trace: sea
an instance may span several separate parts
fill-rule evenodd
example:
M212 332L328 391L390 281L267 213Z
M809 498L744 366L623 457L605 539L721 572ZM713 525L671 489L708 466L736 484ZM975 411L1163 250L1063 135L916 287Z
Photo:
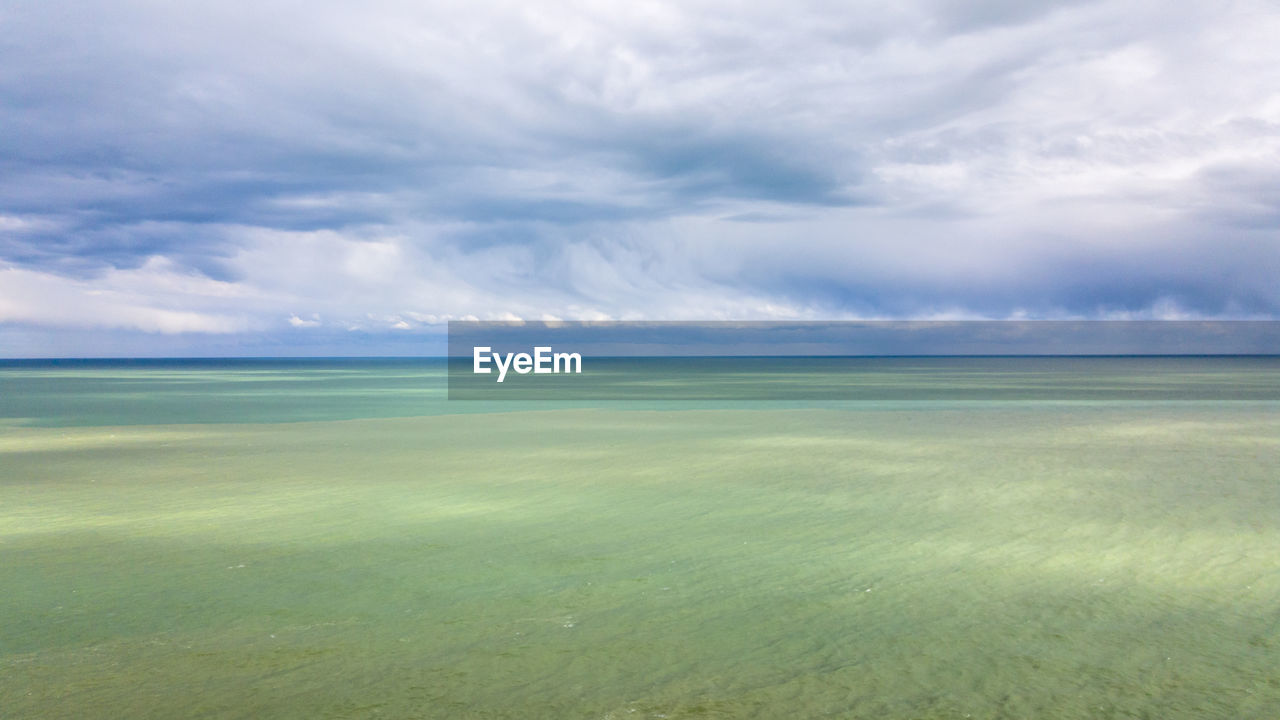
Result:
M789 361L720 360L714 371L682 375L637 359L616 362L603 392L452 394L444 359L0 360L0 718L877 718L1032 718L1271 719L1280 717L1280 357L825 358Z

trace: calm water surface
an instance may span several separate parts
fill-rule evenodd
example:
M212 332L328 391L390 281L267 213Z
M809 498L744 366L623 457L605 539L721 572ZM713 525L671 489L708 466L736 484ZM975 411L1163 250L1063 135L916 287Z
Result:
M1280 718L1280 407L1266 389L1280 386L1280 359L1041 363L1036 386L1113 386L1106 399L1047 396L847 402L521 403L445 401L443 364L433 361L270 361L6 363L0 372L0 718L659 718L718 717L991 718ZM1008 373L920 362L875 370L892 384L1008 381Z

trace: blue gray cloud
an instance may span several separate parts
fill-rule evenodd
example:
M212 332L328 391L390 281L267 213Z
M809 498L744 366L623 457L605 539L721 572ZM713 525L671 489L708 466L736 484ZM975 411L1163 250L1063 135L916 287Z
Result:
M705 319L1011 317L1277 317L1280 313L1280 89L1279 8L1263 0L1177 6L1145 1L836 3L604 2L423 4L410 2L98 3L17 0L0 14L0 354L40 354L131 345L142 351L263 348L386 349L453 318Z

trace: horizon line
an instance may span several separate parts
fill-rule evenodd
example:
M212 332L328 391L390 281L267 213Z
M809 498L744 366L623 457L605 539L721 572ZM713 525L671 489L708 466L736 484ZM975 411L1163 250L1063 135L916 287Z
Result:
M611 359L801 359L948 358L1189 358L1240 357L1263 358L1280 357L1280 352L1262 353L1225 352L1221 353L1188 352L1184 353L936 353L846 354L781 354L777 355L757 354L725 355L720 354L660 355L592 355L587 357L598 360ZM51 362L92 362L260 360L275 361L330 360L434 360L467 359L470 355L295 355L266 356L252 355L230 355L226 356L59 356L37 357L0 357L0 363Z

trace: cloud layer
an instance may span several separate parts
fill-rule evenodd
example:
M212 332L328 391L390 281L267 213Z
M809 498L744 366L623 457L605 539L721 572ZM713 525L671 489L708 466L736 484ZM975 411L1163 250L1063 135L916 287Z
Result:
M244 336L283 344L312 331L357 354L368 333L413 333L451 318L698 319L1004 317L1280 317L1280 46L1280 8L1264 0L1175 6L1156 2L954 3L931 0L883 3L416 3L410 2L94 3L18 0L0 11L0 340L28 338L0 354L40 353L51 332L69 338L143 332L162 350L167 335Z

